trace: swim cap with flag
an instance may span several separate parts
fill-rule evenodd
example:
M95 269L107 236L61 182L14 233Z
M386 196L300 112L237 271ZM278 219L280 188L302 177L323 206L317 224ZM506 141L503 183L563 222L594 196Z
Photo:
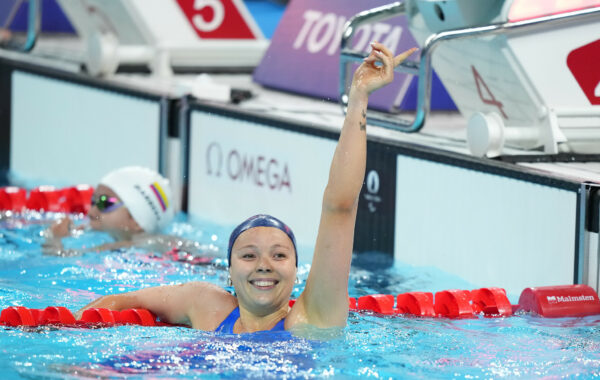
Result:
M172 219L174 214L174 210L172 202L172 192L170 188L168 180L156 172L147 168L135 166L131 166L118 169L111 172L101 179L100 184L104 185L112 189L124 204L134 219L146 233L151 233L156 232L168 224Z
M296 261L296 268L298 265L298 256L294 234L289 226L288 226L280 220L272 216L264 214L258 214L247 219L235 228L232 232L230 236L228 248L228 266L231 266L231 261L232 247L240 234L249 229L257 227L271 227L276 228L284 232L289 237L292 242L294 249Z

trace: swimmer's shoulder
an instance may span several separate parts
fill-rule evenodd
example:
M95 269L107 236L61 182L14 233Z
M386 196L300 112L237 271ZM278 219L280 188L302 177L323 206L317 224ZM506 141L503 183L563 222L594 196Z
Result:
M237 298L232 295L224 289L214 284L206 282L191 282L184 285L185 289L186 295L191 301L191 309L189 313L189 318L193 327L199 329L207 331L214 331L220 324L238 305Z

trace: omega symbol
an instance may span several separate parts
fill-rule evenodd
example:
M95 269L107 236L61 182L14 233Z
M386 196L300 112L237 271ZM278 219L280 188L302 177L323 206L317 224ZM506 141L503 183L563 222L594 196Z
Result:
M378 173L374 170L372 170L368 173L366 183L368 192L372 194L375 194L379 192L380 185L380 181Z
M214 142L207 147L206 153L207 173L209 175L214 175L219 178L221 174L221 170L223 162L223 156L221 147L218 143Z

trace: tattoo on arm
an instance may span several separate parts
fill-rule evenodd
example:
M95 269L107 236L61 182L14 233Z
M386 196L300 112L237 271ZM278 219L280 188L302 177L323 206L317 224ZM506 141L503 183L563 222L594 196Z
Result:
M366 110L363 110L362 113L362 117L360 123L360 130L366 130Z

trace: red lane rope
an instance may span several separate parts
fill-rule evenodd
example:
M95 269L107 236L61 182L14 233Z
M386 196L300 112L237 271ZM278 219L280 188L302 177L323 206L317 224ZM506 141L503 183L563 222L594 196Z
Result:
M50 306L44 309L31 309L20 306L4 308L0 314L0 324L7 326L32 326L55 325L90 328L95 327L108 327L118 325L164 326L179 326L158 321L155 315L146 309L130 309L118 311L101 308L92 308L84 311L80 319L76 320L71 311L64 307L56 306Z
M4 187L0 188L0 211L7 211L20 212L28 210L74 213L82 213L86 214L89 210L94 188L88 185L79 185L60 189L50 186L41 186L32 190L28 193L26 189L15 187Z
M590 315L600 315L600 301L596 292L588 285L564 285L532 288L526 288L521 294L518 305L511 305L504 289L491 287L472 290L446 290L435 293L423 292L411 292L398 295L375 294L349 299L350 310L371 312L381 315L411 315L423 317L462 318L473 318L477 315L488 317L504 317L513 315L517 311L531 312L544 317L578 317ZM129 309L120 311L98 308L86 309L78 321L66 307L51 306L44 309L31 309L20 306L4 308L0 314L0 325L11 326L29 326L56 325L89 328L131 324L145 326L177 326L171 324L160 322L153 313L145 309ZM291 307L296 300L290 300Z
M367 310L384 315L405 314L427 317L471 318L478 314L489 317L513 315L515 311L531 312L544 317L576 317L600 314L600 301L594 289L586 285L563 285L542 287L526 288L521 294L518 305L511 305L504 289L494 287L471 290L446 290L435 293L419 292L411 292L398 295L395 301L393 295L376 294L361 297L356 300L350 298L350 310Z

